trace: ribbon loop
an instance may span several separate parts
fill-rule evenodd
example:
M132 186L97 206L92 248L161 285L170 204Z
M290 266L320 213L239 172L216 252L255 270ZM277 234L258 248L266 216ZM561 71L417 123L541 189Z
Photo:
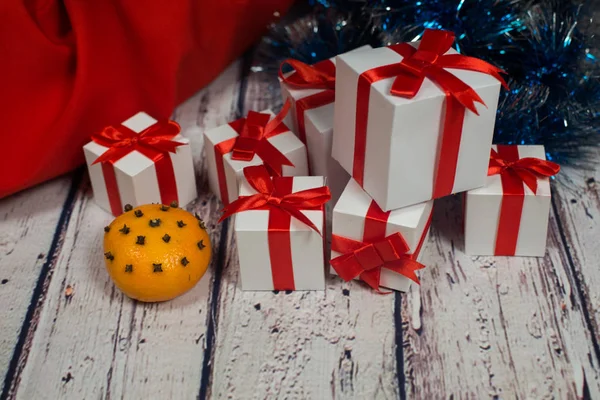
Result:
M294 193L280 193L276 189L272 179L290 179L286 178L270 177L269 172L264 165L246 167L243 172L248 182L258 193L250 196L241 196L236 200L224 207L219 222L237 213L250 210L262 209L266 209L270 210L275 209L281 210L301 221L320 234L320 230L302 213L302 210L321 209L331 198L329 188L325 186L317 188L305 190Z
M261 158L266 166L277 176L281 176L283 165L294 166L289 159L276 148L267 140L268 138L288 130L283 121L289 110L291 105L288 99L281 110L272 120L269 114L250 111L241 128L238 132L239 136L234 140L231 159L235 160L249 162L257 155Z
M538 177L552 177L559 173L560 169L560 165L551 161L530 157L518 158L518 151L503 151L504 158L500 156L498 152L492 149L490 156L490 161L488 169L488 176L509 174L527 185L535 195L537 191L537 181ZM506 146L498 145L498 150L508 150ZM515 148L514 145L509 147Z
M335 89L335 66L328 59L312 65L293 59L286 59L280 64L279 77L283 82L293 87L304 89L308 88L321 89ZM282 72L285 65L290 65L295 71L291 74L287 76Z
M386 268L403 275L419 284L418 278L414 271L425 267L413 259L412 255L407 254L410 248L400 233L395 233L384 238L370 243L357 241L341 236L333 234L331 248L342 255L332 259L330 263L340 277L346 281L359 277L375 290L379 292L379 284L381 269Z

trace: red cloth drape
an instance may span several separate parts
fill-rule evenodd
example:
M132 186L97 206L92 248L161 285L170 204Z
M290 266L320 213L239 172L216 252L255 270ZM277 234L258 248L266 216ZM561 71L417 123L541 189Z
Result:
M157 119L169 117L174 107L213 79L263 33L268 23L287 10L293 0L143 0L2 0L0 6L0 145L3 154L0 158L0 198L69 171L83 162L82 146L89 140L91 134L107 125L117 125L138 111L146 111Z

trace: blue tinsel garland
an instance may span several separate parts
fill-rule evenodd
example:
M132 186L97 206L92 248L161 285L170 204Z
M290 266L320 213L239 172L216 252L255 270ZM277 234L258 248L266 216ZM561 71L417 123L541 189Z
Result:
M259 47L261 69L275 72L280 61L290 56L311 64L368 43L376 46L418 39L426 27L451 30L457 35L456 46L461 53L484 59L505 69L510 77L510 90L501 95L494 138L496 143L544 144L549 158L563 165L586 167L597 161L596 149L600 141L600 85L599 40L595 33L597 23L593 20L594 7L592 1L544 0L367 0L359 1L310 0L310 13L293 20L274 25Z

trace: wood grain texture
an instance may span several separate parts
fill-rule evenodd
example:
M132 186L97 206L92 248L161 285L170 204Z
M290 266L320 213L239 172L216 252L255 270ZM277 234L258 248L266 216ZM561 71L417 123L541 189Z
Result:
M597 242L600 237L600 165L595 170L576 174L566 169L563 173L569 173L575 187L567 186L557 186L553 196L553 210L557 218L557 227L559 235L565 250L566 260L572 270L575 295L580 295L580 301L585 305L584 310L592 335L596 340L596 357L600 357L600 247Z
M216 226L218 203L208 190L202 154L202 130L225 123L251 110L279 109L281 102L276 76L259 73L240 79L252 60L248 57L232 65L219 79L177 109L174 114L185 135L191 139L200 198L188 208L207 220L213 243L213 264L196 288L176 300L159 304L136 303L123 296L110 282L102 261L102 229L112 218L94 204L88 182L82 171L0 201L3 229L0 233L0 298L2 323L0 327L0 371L8 382L0 398L38 399L83 398L252 398L377 399L406 398L600 398L600 353L599 340L600 306L599 229L600 211L600 170L571 176L574 185L554 188L546 258L468 257L462 253L462 210L458 196L437 201L432 233L424 254L421 286L406 294L376 295L359 282L344 283L337 277L328 278L326 292L241 292L234 235L229 223Z
M413 287L402 310L404 322L404 360L406 375L406 392L408 397L425 398L452 397L457 398L581 398L586 390L594 398L600 396L599 360L583 314L583 305L574 293L574 282L558 231L556 216L551 214L547 254L545 258L487 257L470 257L462 253L462 208L459 196L437 201L431 238L422 260L428 267L423 271L421 288Z
M189 292L173 301L157 304L146 304L133 301L124 296L114 287L105 270L102 252L103 227L113 218L93 203L91 190L86 178L77 194L76 205L66 228L63 249L59 255L46 291L46 300L36 322L37 328L30 344L23 373L13 377L10 396L24 399L55 398L187 398L196 396L200 389L203 361L207 345L206 338L215 265L221 263L216 257L200 283ZM208 194L201 153L202 143L200 127L211 127L221 119L230 119L238 101L240 67L236 62L212 84L181 107L174 115L184 129L182 134L191 137L199 187L200 197L188 209L199 214L210 228L214 252L219 248L221 229L217 224L219 204L214 196Z
M53 244L53 237L61 218L61 211L69 194L71 182L70 176L66 176L9 197L0 201L0 215L2 228L0 232L0 257L2 264L0 271L0 327L0 393L2 393L5 378L20 338L20 334L30 308L34 307L37 300L34 295L39 277L43 274L53 261L53 254L49 254L52 247L60 247L61 237Z
M397 398L399 391L395 354L394 296L376 296L362 284L357 282L345 283L337 277L329 277L326 291L288 292L243 292L240 287L238 262L233 233L230 228L227 246L230 250L225 262L218 308L218 324L210 392L212 398L226 398L235 399L258 398L325 399L364 398L369 395L378 398ZM281 102L277 80L263 74L251 74L247 84L244 112L278 106Z

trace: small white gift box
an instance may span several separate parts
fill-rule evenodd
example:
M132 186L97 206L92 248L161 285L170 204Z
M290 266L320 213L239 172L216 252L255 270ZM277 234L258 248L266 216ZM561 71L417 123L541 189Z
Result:
M336 60L336 95L332 155L373 198L383 210L390 210L483 186L487 169L487 153L492 141L500 84L496 77L472 70L456 69L461 57L450 46L454 37L447 32L427 30L421 42L395 45L338 56ZM493 70L495 75L499 77L498 70ZM485 62L476 59L476 64ZM422 51L419 46L429 48Z
M367 258L367 263L380 257L386 261L385 253L389 242L393 245L395 240L403 240L405 248L402 254L398 254L401 258L407 258L410 265L410 260L418 261L427 238L433 207L433 200L391 211L383 212L376 202L351 178L333 210L332 244L331 263L335 264L335 259L343 255L336 245L336 236L365 244L374 244L375 252L367 248L362 256ZM406 274L387 268L387 262L378 266L380 275L377 289L383 287L400 291L407 291L412 281L417 279L410 267L406 269ZM330 273L339 274L332 266ZM398 247L393 247L397 254ZM357 253L358 258L362 257ZM393 262L397 260L388 260Z
M544 147L539 145L523 146L507 146L493 145L493 150L503 165L507 163L512 165L513 171L498 169L500 173L488 176L484 187L466 192L464 210L465 252L470 255L492 255L541 256L545 255L551 196L549 177L536 174L532 176L535 193L514 168L527 170L527 164L537 164L534 159L545 160ZM543 163L556 169L552 174L558 173L558 165L545 161Z
M226 205L238 198L238 191L244 168L253 165L268 164L268 160L262 160L260 151L256 151L251 160L234 159L233 150L247 120L245 117L232 122L209 130L204 133L204 150L207 163L210 190ZM294 165L282 165L281 170L281 176L303 176L308 175L308 169L305 145L281 122L278 129L266 135L256 142L266 141L270 148L271 154L275 151L279 157L283 156ZM260 113L249 112L260 115L268 114L272 120L275 114L268 110Z
M320 232L316 231L306 224L279 209L263 209L242 211L235 215L235 233L239 258L241 285L243 290L325 290L324 241L324 206L312 209L301 209L300 211ZM324 177L273 177L273 182L279 194L290 194L309 189L321 188L324 184ZM239 196L249 196L258 193L246 180L242 179Z
M130 204L135 207L142 204L155 203L169 204L175 200L183 207L197 197L194 169L189 140L179 135L179 126L175 122L166 120L158 121L144 112L139 112L116 127L107 127L102 131L92 135L92 141L86 144L83 148L96 203L106 210L116 215L122 214L124 204Z
M326 176L332 195L332 203L336 202L351 176L331 156L333 135L334 95L334 89L324 88L314 88L313 85L319 86L319 82L308 83L302 82L306 87L299 87L291 83L287 83L280 78L280 85L283 99L291 99L291 110L284 121L306 145L309 160L310 174L318 176ZM324 73L328 73L335 77L335 57L321 62L309 67ZM371 46L365 45L350 52L354 52L371 49ZM296 72L292 71L285 74L286 80Z

